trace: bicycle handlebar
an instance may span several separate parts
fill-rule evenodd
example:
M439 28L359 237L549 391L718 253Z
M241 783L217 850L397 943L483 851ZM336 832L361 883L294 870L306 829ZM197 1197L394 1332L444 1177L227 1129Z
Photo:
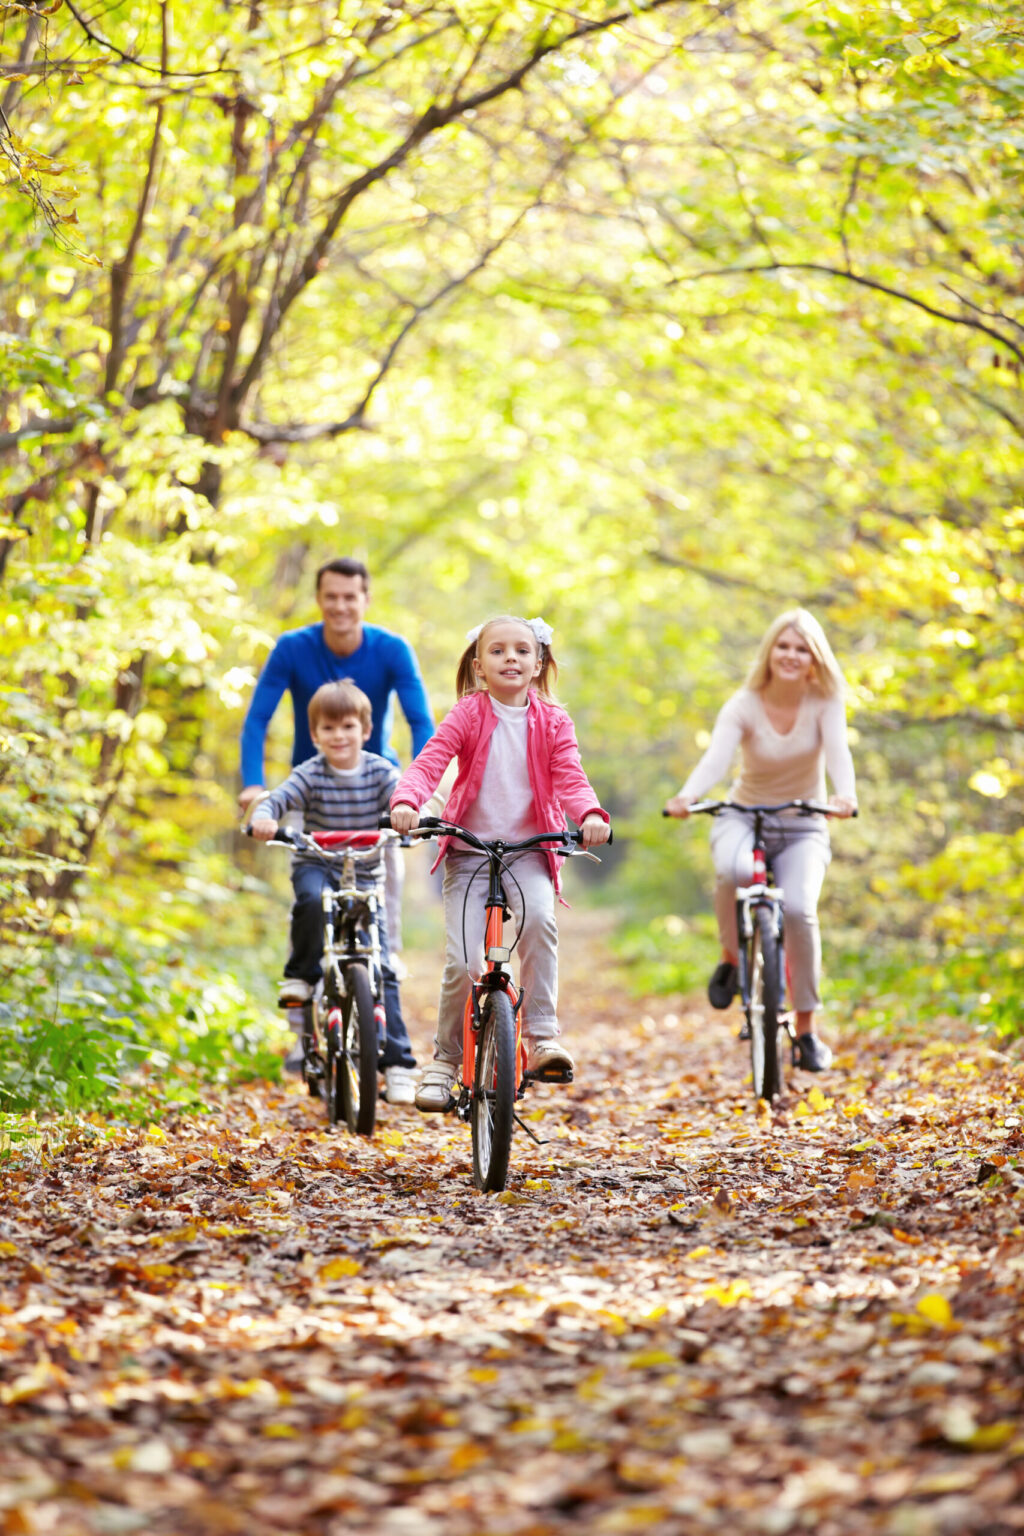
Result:
M286 846L293 850L315 852L327 858L338 857L339 853L349 853L358 861L364 860L381 850L385 843L400 840L400 835L387 828L375 829L329 830L309 833L280 825L273 838L267 840L267 846ZM253 836L253 825L250 821L243 829L247 836Z
M724 800L698 801L688 808L690 815L705 813L713 816L724 810L735 810L748 814L758 813L769 814L795 809L802 815L821 814L827 816L841 816L840 812L827 804L797 799L774 805L761 805L747 806ZM662 809L662 817L670 817L671 813L666 809ZM856 808L850 814L852 818L859 816Z
M517 852L555 843L545 850L568 857L582 846L582 831L570 832L566 829L555 832L545 832L517 841L508 841L500 839L484 840L468 829L439 817L425 817L405 835L425 837L450 836L457 837L481 853L489 854L500 848L503 853ZM382 813L379 823L382 828L390 829L390 813ZM608 845L613 840L609 830Z

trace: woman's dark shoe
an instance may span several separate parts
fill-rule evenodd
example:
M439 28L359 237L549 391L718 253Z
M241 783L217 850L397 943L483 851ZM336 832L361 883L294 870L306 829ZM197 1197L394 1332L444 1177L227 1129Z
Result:
M727 1009L736 994L738 982L737 968L732 962L724 961L717 966L710 979L707 991L710 1004L717 1009Z
M794 1065L806 1071L819 1072L829 1069L833 1061L833 1054L830 1048L816 1036L811 1034L805 1034L796 1037L794 1044Z

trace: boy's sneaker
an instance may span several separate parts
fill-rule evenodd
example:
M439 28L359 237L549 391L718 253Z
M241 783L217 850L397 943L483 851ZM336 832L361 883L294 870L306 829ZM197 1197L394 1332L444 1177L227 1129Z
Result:
M446 1112L453 1102L452 1088L460 1064L436 1058L424 1071L415 1093L414 1101L417 1108L423 1112Z
M411 1105L415 1103L417 1074L414 1069L398 1065L392 1065L384 1069L385 1088L384 1099L390 1105Z
M736 993L738 985L738 971L736 965L728 961L722 961L716 968L709 981L707 992L708 998L712 1006L717 1009L725 1009L729 1007Z
M833 1061L833 1054L830 1048L815 1035L811 1034L797 1035L794 1045L794 1064L801 1069L813 1072L820 1072L830 1068Z
M541 1081L560 1082L572 1082L574 1070L574 1061L567 1048L557 1040L551 1039L530 1043L528 1051L527 1072L534 1078Z
M307 1002L312 996L314 988L309 982L299 978L287 978L279 985L278 996L279 1005L287 1007Z

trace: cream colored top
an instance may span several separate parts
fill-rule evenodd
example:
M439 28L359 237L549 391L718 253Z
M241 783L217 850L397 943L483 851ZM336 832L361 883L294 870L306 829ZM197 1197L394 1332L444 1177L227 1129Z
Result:
M741 767L728 792L728 799L741 805L774 804L793 799L825 800L827 794L825 775L826 767L835 795L853 800L856 796L854 767L848 745L844 704L841 696L825 697L813 691L804 692L792 729L785 733L777 731L771 723L759 693L744 689L732 696L719 713L707 750L680 791L690 798L700 798L725 778L739 748Z

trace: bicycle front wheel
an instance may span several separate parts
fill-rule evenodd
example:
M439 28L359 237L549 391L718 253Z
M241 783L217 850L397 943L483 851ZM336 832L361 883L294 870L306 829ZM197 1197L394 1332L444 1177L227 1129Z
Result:
M761 909L756 912L756 921L751 942L750 979L750 998L748 1016L754 1096L770 1101L781 1094L783 1087L783 1053L780 1049L780 1031L785 1032L785 1027L780 1020L781 1006L781 953L772 910Z
M474 1184L483 1191L504 1190L507 1177L513 1131L516 1088L516 1032L512 1003L505 992L495 991L486 994L481 1003L481 1021L477 1041L471 1112Z
M375 1126L377 1101L378 1047L373 995L366 966L356 964L347 967L345 973L345 994L341 1006L340 1048L334 1062L334 1084L337 1109L331 1116L336 1120L343 1116L351 1133L371 1136Z

